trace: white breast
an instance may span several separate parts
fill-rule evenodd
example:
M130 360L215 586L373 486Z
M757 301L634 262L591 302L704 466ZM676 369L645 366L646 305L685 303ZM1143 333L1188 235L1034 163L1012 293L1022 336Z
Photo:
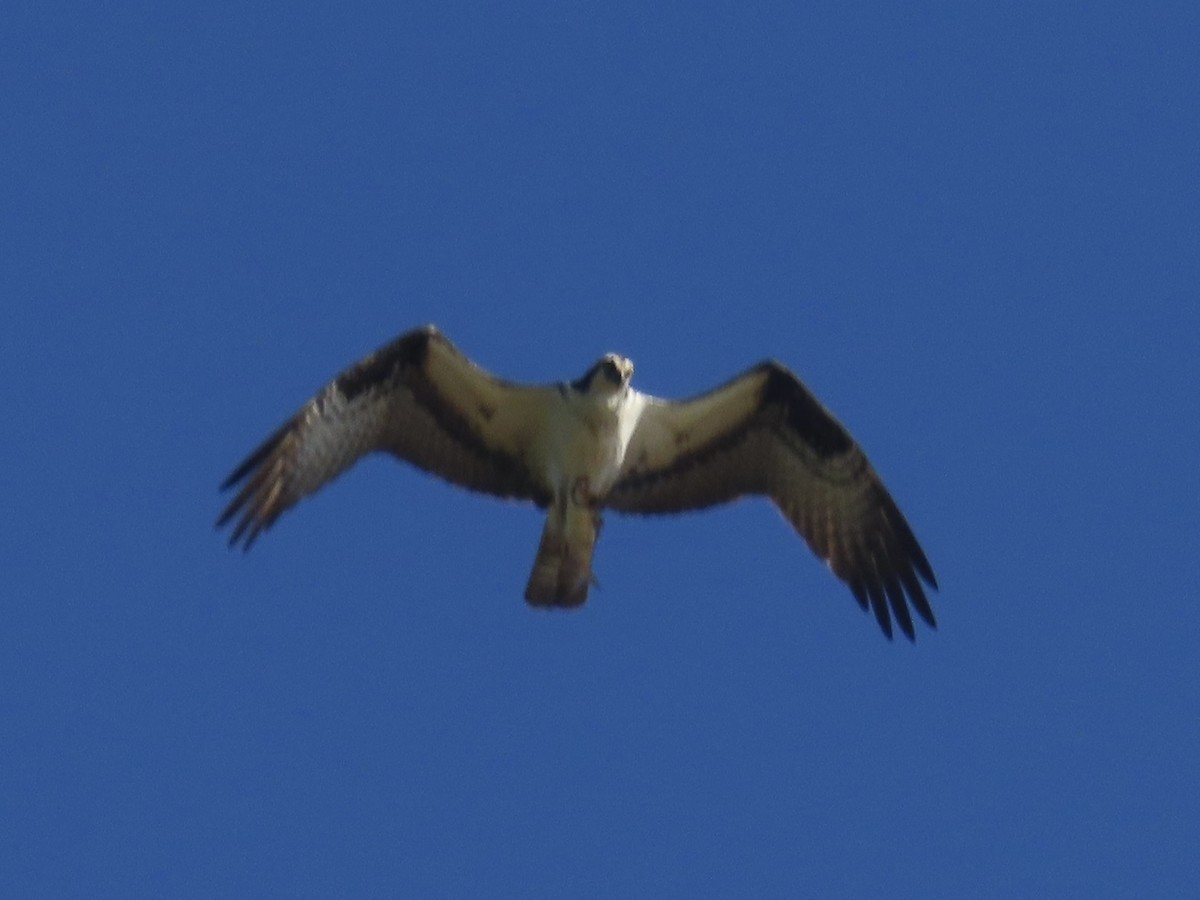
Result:
M567 489L580 477L587 478L592 494L603 496L619 476L639 405L628 402L636 395L630 391L621 395L604 398L570 393L549 411L545 430L539 442L538 455L547 481L556 491Z

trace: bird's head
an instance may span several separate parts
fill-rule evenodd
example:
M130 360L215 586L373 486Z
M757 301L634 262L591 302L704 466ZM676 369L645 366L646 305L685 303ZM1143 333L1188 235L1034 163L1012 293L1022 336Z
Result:
M595 363L578 381L574 382L573 387L582 393L605 395L612 395L622 390L630 383L634 370L633 362L629 359L613 353L608 353Z

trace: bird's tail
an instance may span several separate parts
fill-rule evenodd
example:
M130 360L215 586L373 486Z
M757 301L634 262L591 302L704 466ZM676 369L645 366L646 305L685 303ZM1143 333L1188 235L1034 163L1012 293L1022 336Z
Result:
M601 522L599 513L591 507L567 503L564 508L552 508L547 517L536 557L525 592L525 598L532 606L547 607L578 607L586 601L590 585L595 582L591 571L592 557Z

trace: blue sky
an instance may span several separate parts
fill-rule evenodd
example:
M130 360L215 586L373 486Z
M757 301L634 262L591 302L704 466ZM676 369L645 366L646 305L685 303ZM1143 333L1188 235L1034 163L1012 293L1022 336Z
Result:
M8 896L1166 896L1195 890L1200 816L1197 538L1200 231L1200 19L1193 4L526 3L21 5L5 14L0 158L0 373L5 383L0 592L0 892ZM607 349L633 357L641 390L684 397L770 356L789 364L858 437L911 522L939 576L939 630L890 643L765 501L668 520L609 519L595 562L602 586L578 614L537 614L520 599L542 522L534 509L464 494L390 460L370 460L285 518L244 557L213 531L220 479L334 373L400 332L433 321L481 365L514 380L573 379Z

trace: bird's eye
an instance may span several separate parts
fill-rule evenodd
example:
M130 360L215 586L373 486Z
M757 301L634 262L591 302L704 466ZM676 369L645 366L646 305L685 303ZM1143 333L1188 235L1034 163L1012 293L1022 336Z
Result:
M602 370L605 377L614 384L620 384L623 379L620 369L614 360L608 359L602 363Z

